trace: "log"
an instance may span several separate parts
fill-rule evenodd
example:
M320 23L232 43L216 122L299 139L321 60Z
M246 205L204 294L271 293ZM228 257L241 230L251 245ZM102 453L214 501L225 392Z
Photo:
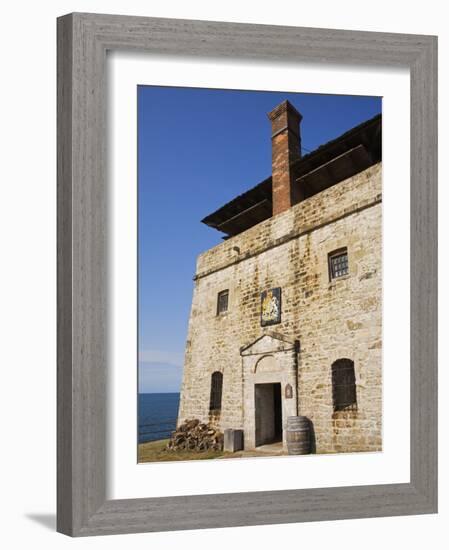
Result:
M186 421L182 424L172 433L169 441L166 447L168 451L188 450L196 452L204 452L210 450L221 451L223 448L224 437L222 433L209 423L208 424L202 423L197 419L192 419Z

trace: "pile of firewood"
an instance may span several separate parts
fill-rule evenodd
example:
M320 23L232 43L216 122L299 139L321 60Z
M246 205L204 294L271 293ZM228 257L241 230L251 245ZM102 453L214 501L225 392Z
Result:
M223 433L222 433L209 424L202 423L197 419L186 421L182 424L173 432L167 445L167 450L171 451L186 450L197 452L202 452L210 450L220 451L223 450Z

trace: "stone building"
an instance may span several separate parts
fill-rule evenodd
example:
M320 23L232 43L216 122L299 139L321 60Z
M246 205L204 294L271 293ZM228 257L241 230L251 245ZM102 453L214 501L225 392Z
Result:
M381 450L382 442L382 204L381 115L376 116L305 156L301 156L300 113L286 100L268 114L272 127L272 175L201 221L226 234L224 242L198 256L187 342L178 422L193 418L213 422L222 430L228 428L243 429L245 450L272 442L286 442L285 424L288 416L303 415L311 420L316 453Z

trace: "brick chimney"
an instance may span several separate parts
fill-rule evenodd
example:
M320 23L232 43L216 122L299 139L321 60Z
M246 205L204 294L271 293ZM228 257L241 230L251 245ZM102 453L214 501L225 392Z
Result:
M300 125L302 116L288 100L286 100L273 109L268 115L272 125L272 192L273 216L286 210L301 200L300 191L294 183L295 176L292 172L292 164L301 157L301 148Z

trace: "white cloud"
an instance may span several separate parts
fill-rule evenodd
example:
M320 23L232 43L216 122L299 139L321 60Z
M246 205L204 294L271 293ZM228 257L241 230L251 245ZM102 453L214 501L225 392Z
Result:
M163 358L165 362L140 362L139 367L139 393L180 392L182 377L183 366L171 364L167 362L168 354L161 354L147 354L146 357L152 357Z
M164 351L158 350L141 350L139 354L139 363L153 363L162 364L179 367L182 367L184 360L184 354L179 352Z

